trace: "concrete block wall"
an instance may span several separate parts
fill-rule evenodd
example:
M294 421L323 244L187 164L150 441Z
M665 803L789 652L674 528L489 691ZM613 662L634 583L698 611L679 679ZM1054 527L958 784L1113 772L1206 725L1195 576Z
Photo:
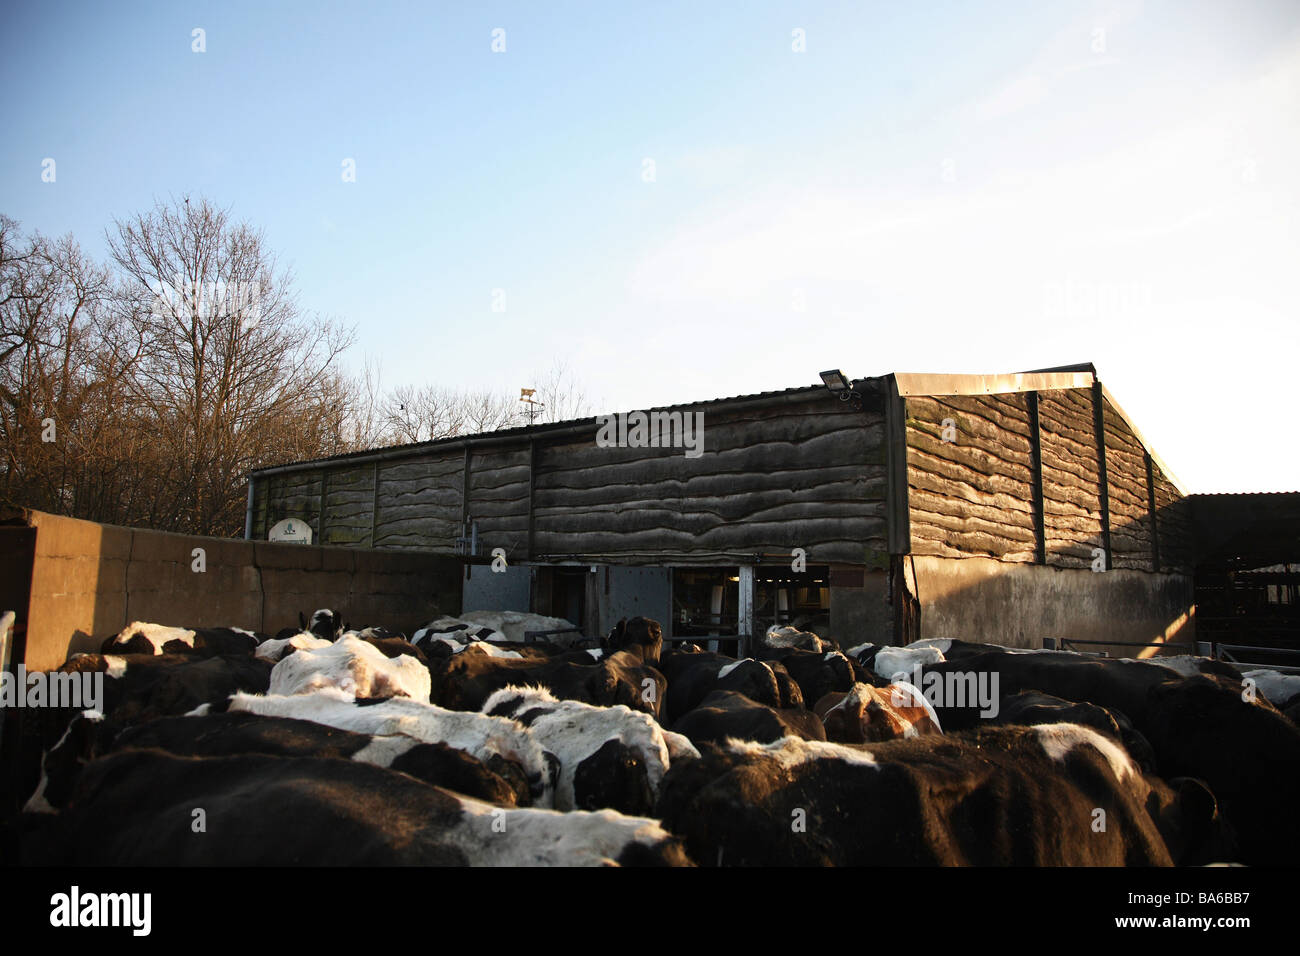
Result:
M1073 646L1073 650L1105 652L1114 657L1154 656L1159 649L1128 647L1122 643L1195 642L1193 581L1190 575L1115 569L1100 571L1001 562L982 558L949 559L931 556L913 556L922 638L951 638L1031 648L1042 647L1044 638L1117 643ZM1177 648L1170 653L1193 653L1188 648Z
M187 627L236 626L270 633L298 623L298 615L322 607L336 608L353 625L381 624L408 632L438 615L460 613L461 564L457 559L417 552L307 546L191 536L113 526L9 507L0 514L0 522L35 529L27 607L1 608L18 612L17 632L26 634L22 659L30 671L58 667L72 652L97 651L102 641L135 620ZM205 570L194 571L194 548L203 548ZM20 605L20 596L6 598Z

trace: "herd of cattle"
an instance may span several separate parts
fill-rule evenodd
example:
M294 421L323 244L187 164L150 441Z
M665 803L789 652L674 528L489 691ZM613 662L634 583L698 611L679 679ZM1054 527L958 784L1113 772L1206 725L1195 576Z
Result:
M102 708L47 715L40 780L16 826L22 862L35 864L910 865L1110 865L1295 864L1300 845L1300 678L1198 658L1121 660L949 640L847 648L794 628L773 628L757 642L754 658L738 660L688 644L665 645L659 623L635 617L599 640L524 641L525 616L473 615L435 621L408 637L377 627L346 629L338 612L323 609L275 637L232 628L175 628L137 622L106 641L99 654L76 654L60 671L104 674ZM977 686L995 689L992 705L952 689Z

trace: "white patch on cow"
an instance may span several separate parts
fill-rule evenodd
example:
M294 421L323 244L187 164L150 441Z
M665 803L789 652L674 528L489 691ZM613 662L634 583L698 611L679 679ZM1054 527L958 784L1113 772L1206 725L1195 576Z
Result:
M486 641L475 641L458 649L459 653L478 652L494 658L509 659L522 659L523 655L515 651L496 647L493 643Z
M884 690L892 696L896 692L908 698L908 706L922 706L935 728L939 733L943 732L938 716L930 702L915 684L905 681L896 681ZM909 721L904 737L914 737L920 735Z
M880 768L874 757L869 751L856 749L847 745L823 741L809 740L789 736L768 744L725 738L724 747L736 753L774 760L786 770L802 764L816 760L838 760L850 765Z
M106 676L112 679L120 679L125 675L127 668L127 661L123 657L111 655L104 655L103 659L106 665Z
M204 716L210 713L211 704L206 702L185 713L184 716Z
M191 630L135 621L116 635L110 647L124 644L137 634L143 636L152 646L154 655L161 655L165 644L171 641L179 641L193 648L194 644L195 632Z
M951 639L930 638L932 639L923 639L913 642L907 646L911 648L915 648L928 647L937 649L941 654L946 655L950 650L953 643Z
M296 650L308 650L325 648L331 646L332 642L327 639L318 637L314 634L304 631L288 638L267 640L258 646L254 652L255 657L274 662L280 661L290 647Z
M509 686L491 694L481 708L484 714L509 701L519 701L512 710L515 715L539 709L546 712L529 720L528 729L543 748L557 756L561 767L555 798L555 809L568 810L575 806L574 779L579 764L594 754L608 741L616 739L641 756L652 793L657 797L670 761L670 753L661 728L651 716L623 705L602 707L571 700L558 700L545 689L526 686Z
M844 652L851 658L856 658L864 652L874 648L876 645L870 642L866 642L850 648Z
M421 641L440 639L452 644L453 648L462 648L473 641L484 640L495 643L502 643L512 640L499 629L462 618L441 617L433 621L416 631L411 642L418 645ZM480 633L486 630L486 634Z
M855 683L840 702L827 710L826 717L838 710L862 712L872 702L879 702L881 695L893 716L903 724L902 740L922 736L913 722L894 708L901 707L922 707L933 723L936 731L942 734L942 728L936 713L921 691L912 684L905 681L897 681L887 686L879 689L863 683ZM895 694L901 699L896 703Z
M404 655L390 659L374 646L358 638L347 636L318 649L303 649L282 659L271 671L269 694L292 695L309 693L325 687L338 688L357 697L379 697L396 696L428 700L431 689L431 677L427 668L412 656Z
M53 814L58 812L53 806L49 804L45 794L48 784L48 777L44 768L45 759L50 751L44 751L41 757L41 776L38 787L24 806L24 812ZM79 715L84 719L96 722L102 721L105 716L98 710L85 710ZM71 720L64 732L51 750L56 750L64 744L73 728Z
M1274 706L1280 708L1287 704L1290 698L1300 693L1300 675L1285 674L1271 669L1263 668L1244 672L1242 677L1252 679L1255 685Z
M447 840L462 849L473 866L599 866L612 864L630 843L653 846L671 837L657 820L623 815L611 810L562 812L530 808L503 808L461 795L459 799L465 815L462 822L447 831ZM504 829L494 830L493 822L504 817Z
M592 648L585 651L595 660L599 660L604 656L605 652L603 649L597 648Z
M1094 748L1107 760L1116 779L1122 783L1127 777L1141 777L1129 756L1122 746L1092 728L1070 723L1038 725L1032 729L1037 735L1040 743L1050 759L1059 762L1063 761L1066 755L1077 747L1086 745Z
M403 734L372 737L369 743L352 755L352 760L386 768L391 766L396 759L421 743L421 741Z
M1193 677L1201 674L1200 663L1210 659L1191 655L1173 655L1169 656L1162 656L1148 659L1149 663L1160 665L1175 672L1183 677Z
M570 630L576 625L564 619L516 611L473 611L460 614L459 621L472 625L475 629L487 627L496 632L486 639L495 642L524 643L526 631ZM562 644L578 635L569 634L555 636L556 643Z
M253 631L237 627L230 627L229 630L252 637L256 642L258 639L256 633Z
M739 660L724 666L718 671L717 678L720 679L724 678L742 664L754 661L750 658L745 659Z
M702 756L691 740L685 735L661 729L662 734L669 751L670 766L680 760L697 759Z
M918 667L943 662L946 658L938 648L930 647L917 648L914 644L906 647L882 647L876 656L872 666L878 676L889 678L898 673L911 673Z
M365 706L358 706L350 695L336 688L325 688L314 693L289 696L262 696L238 692L231 697L230 710L308 720L323 725L375 736L405 735L427 743L444 743L485 761L495 754L517 761L531 778L544 784L535 802L543 806L550 806L554 800L547 763L540 745L527 729L512 719L488 716L480 713L448 710L426 702L400 697Z
M763 640L764 645L775 648L786 648L803 647L821 651L825 645L818 636L812 632L801 631L792 626L770 625L764 635Z

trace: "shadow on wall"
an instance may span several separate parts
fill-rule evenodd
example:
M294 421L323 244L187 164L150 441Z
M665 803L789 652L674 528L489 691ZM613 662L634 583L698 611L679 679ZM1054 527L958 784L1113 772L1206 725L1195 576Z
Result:
M1139 648L1125 644L1169 644L1169 653L1195 653L1195 596L1190 537L1185 500L1157 510L1154 536L1150 516L1111 526L1109 561L1099 532L1076 541L1047 541L1044 547L1044 563L1039 563L1035 543L1002 558L972 553L960 557L930 554L909 555L904 559L910 587L920 606L919 626L910 638L951 638L1026 647L1041 647L1044 638L1078 642L1069 649L1107 653L1113 657L1153 656L1163 652L1159 647Z

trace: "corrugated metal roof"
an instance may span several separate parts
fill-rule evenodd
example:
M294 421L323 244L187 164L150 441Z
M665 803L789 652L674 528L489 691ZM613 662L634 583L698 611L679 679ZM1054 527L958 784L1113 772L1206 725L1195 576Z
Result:
M300 460L258 467L250 473L254 476L265 471L311 465L327 465L375 455L380 453L398 455L405 453L415 454L426 449L477 439L489 439L497 440L514 436L535 436L577 427L586 422L595 428L597 415L580 418L529 426L521 426L493 431L450 436L418 442L376 447L319 458ZM635 410L647 412L659 412L715 406L726 403L788 397L798 394L809 394L826 390L821 382L813 385L774 390ZM856 379L852 384L857 385L869 379Z
M1271 492L1255 491L1253 492L1220 492L1194 493L1188 496L1195 498L1224 497L1259 497L1300 495L1300 491L1277 491Z

